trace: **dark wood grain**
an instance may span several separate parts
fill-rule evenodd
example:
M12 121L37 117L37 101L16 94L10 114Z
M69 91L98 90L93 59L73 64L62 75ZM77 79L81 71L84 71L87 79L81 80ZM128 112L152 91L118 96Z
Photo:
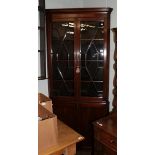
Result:
M93 123L94 131L94 144L93 155L100 155L105 153L107 155L117 155L117 117L116 113L113 113L111 114L105 118L102 118L98 120Z

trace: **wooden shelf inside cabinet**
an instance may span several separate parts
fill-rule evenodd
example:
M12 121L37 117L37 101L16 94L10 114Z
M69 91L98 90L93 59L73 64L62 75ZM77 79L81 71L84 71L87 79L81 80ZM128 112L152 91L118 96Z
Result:
M81 59L80 62L86 62L84 61L95 62L102 62L104 61L100 59L98 60L91 60L87 59L85 60Z
M63 80L57 80L53 79L54 82L62 82ZM67 82L73 82L73 80L65 80Z
M59 39L53 38L53 42L56 41L61 41ZM74 41L74 39L65 39L65 41Z
M90 82L88 83L95 82L104 82L102 81L93 81L81 80L81 82L87 83Z
M89 40L95 41L93 40L97 41L101 41L99 40L103 41L105 39L102 38L100 39L79 39L82 41L86 41L84 40L88 41L86 40L91 41Z
M75 60L61 60L57 59L59 60L52 60L55 62L64 62L73 61Z

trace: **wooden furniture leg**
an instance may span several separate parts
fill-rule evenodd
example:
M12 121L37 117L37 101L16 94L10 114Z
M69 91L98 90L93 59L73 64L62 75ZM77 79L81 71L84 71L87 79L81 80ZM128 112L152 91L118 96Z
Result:
M65 154L63 155L75 155L76 153L76 144L73 144L69 146L65 149Z

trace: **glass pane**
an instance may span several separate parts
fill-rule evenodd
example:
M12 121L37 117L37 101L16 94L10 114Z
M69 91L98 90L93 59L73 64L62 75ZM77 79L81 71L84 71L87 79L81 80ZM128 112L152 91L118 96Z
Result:
M56 96L73 96L74 94L73 89L74 91L73 86L73 81L66 81L66 82L59 80L61 81L55 81L53 84L53 95Z
M81 82L81 96L97 97L102 97L103 91L102 92L103 88L103 82Z
M74 50L74 23L72 22L54 22L52 26L52 52L51 50L53 69L53 95L58 96L73 96L74 94Z
M81 40L81 59L83 60L87 59L88 60L103 60L103 40Z
M89 72L88 68L82 68L81 70L81 74L84 74L82 75L81 76L81 80L84 81L92 81L90 82L97 81L102 81L103 79L102 80L103 74L102 76L103 72L103 68L98 68L94 71L96 72L90 73L92 72ZM93 67L92 69L89 71L93 71Z
M81 67L81 96L94 96L92 97L102 96L103 84L103 72L104 66L103 68L104 56L104 38L103 40L104 32L104 23L99 21L84 21L80 23L81 28L80 26L81 33L80 38L81 42L80 43Z
M104 31L103 33L104 22L98 21L82 21L80 24L81 35L81 39L103 39L103 35Z
M52 47L54 59L55 58L59 60L73 60L74 58L74 23L72 22L58 22L60 23L56 22L58 23L53 23L52 27L53 31L52 32Z
M73 74L74 72L73 71L74 67L73 69L74 64L73 66L74 62L72 61L57 61L53 60L53 74L54 72L53 79L56 80L65 80L63 79L68 80L73 80L74 76L73 78Z

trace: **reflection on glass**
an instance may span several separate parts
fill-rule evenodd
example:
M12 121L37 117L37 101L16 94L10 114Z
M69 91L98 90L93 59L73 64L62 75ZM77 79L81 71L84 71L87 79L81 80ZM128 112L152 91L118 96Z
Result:
M104 23L99 21L84 21L80 23L80 27L81 33L80 38L81 42L80 46L81 64L81 90L81 96L91 96L95 97L102 96L103 80L103 72L104 50L103 52L104 44L103 36L104 28Z
M54 22L52 26L52 50L51 56L52 54L53 72L53 95L56 96L73 96L74 94L73 89L74 91L74 81L73 83L74 77L73 78L74 70L74 23L72 22Z

